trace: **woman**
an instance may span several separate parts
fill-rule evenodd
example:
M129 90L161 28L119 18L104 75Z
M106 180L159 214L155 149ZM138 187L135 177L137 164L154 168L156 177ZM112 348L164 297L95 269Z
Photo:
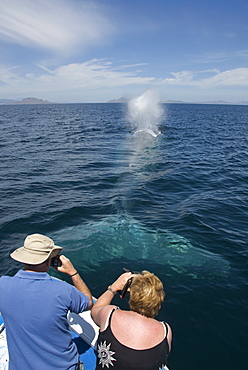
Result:
M160 308L165 296L162 283L154 274L144 270L141 274L133 274L129 272L122 274L99 298L93 307L91 312L93 320L100 327L100 331L98 341L98 359L96 369L98 370L106 367L115 370L153 370L166 369L167 357L171 349L172 333L170 326L166 323L160 322L154 319ZM117 291L122 291L124 286L130 282L130 297L129 301L130 311L125 311L120 309L116 306L110 304Z

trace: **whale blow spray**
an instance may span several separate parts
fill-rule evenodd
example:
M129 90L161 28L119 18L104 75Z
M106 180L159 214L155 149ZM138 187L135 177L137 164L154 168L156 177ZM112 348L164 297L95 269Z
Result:
M160 133L158 126L162 119L164 114L164 110L159 102L159 98L157 93L153 90L148 90L140 96L129 101L128 106L128 110L129 120L133 126L134 133L145 132L155 137L159 135Z

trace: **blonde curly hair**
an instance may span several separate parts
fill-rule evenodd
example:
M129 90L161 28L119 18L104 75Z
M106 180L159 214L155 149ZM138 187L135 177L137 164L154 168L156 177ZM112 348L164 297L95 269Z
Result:
M157 315L163 301L165 297L165 293L163 289L163 285L159 278L152 273L148 271L141 271L143 272L134 276L130 289L130 294L129 305L131 310L149 318L153 318Z

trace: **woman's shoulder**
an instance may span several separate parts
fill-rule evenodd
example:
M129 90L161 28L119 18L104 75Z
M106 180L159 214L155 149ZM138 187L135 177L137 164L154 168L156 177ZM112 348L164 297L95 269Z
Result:
M104 316L109 316L107 315L111 314L111 312L116 310L120 308L119 307L114 305L106 305L108 306L103 306L101 309L101 314Z
M97 307L97 309L95 311L93 306L91 313L93 319L96 323L97 325L101 327L101 329L106 326L106 322L107 322L110 316L112 311L116 310L118 307L119 306L111 305L105 305L107 306Z

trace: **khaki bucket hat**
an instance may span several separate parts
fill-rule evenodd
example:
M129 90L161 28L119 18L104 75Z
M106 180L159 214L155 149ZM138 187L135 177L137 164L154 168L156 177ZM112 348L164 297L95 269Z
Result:
M46 261L47 259L55 257L63 248L55 245L54 246L54 241L48 237L40 234L34 234L27 236L24 242L24 246L17 249L9 255L15 260L27 264L37 265L42 263Z

